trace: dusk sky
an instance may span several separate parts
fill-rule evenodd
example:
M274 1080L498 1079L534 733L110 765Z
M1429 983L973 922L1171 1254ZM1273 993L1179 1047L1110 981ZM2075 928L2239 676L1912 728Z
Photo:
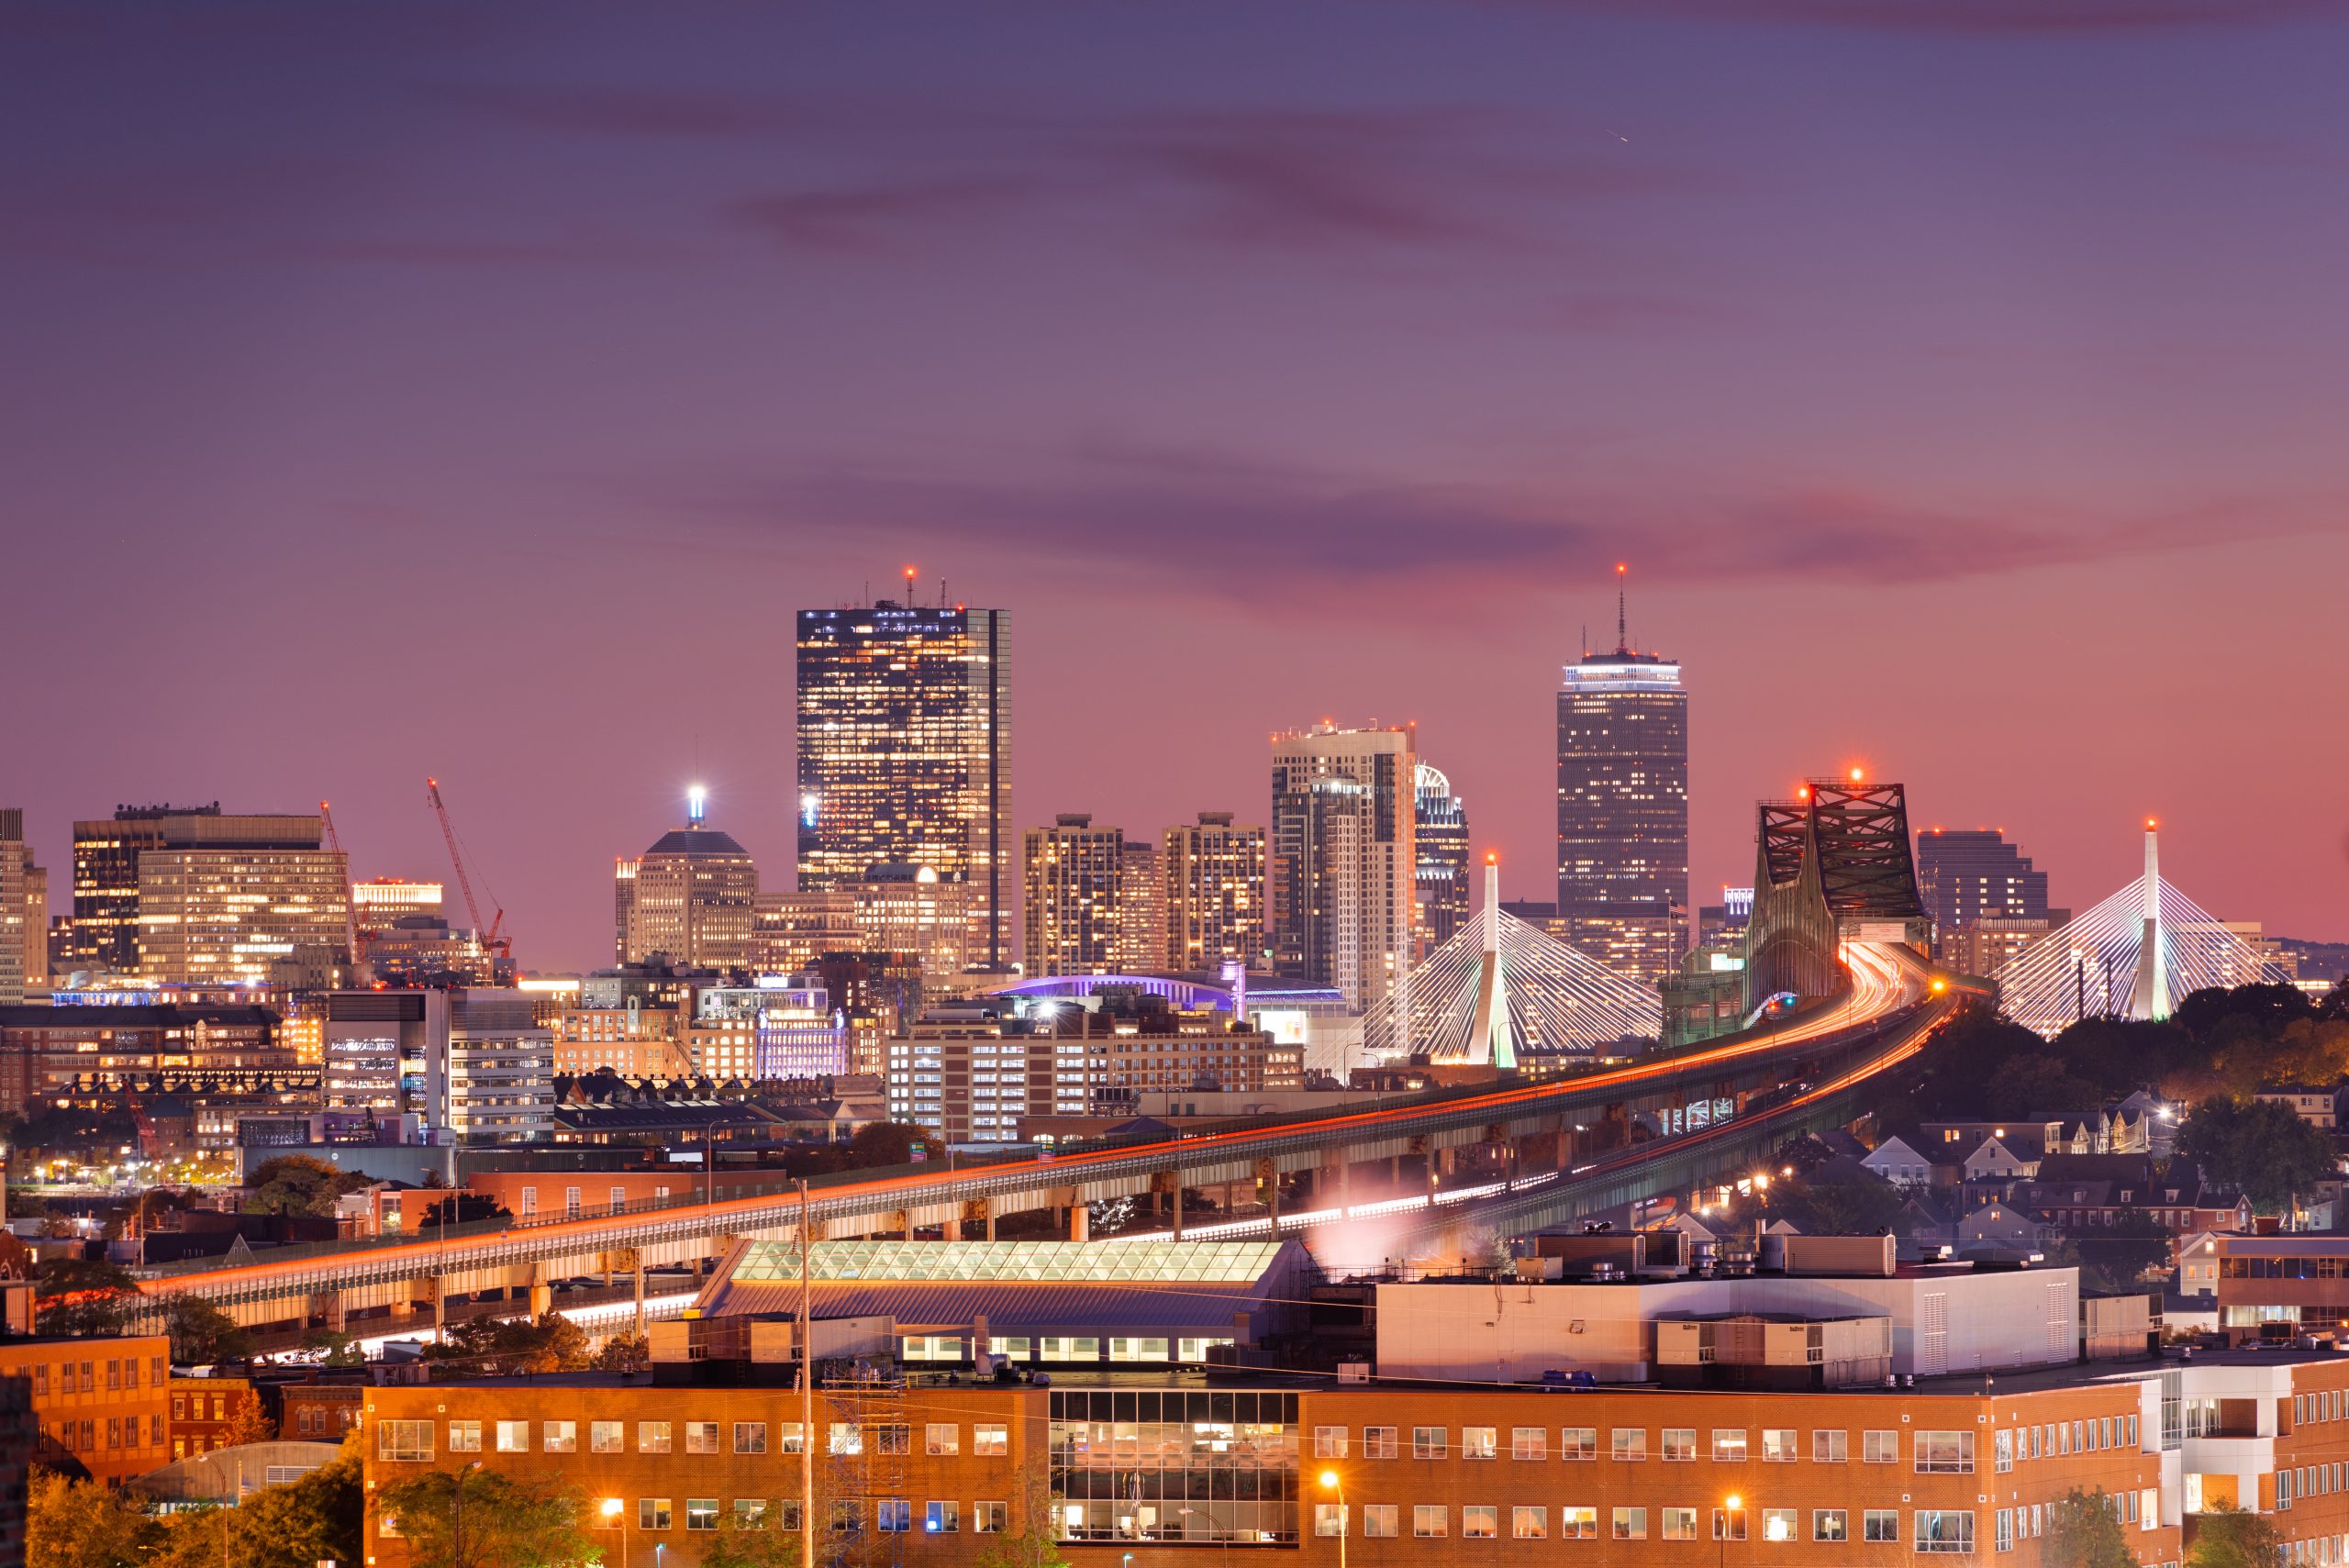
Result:
M1143 5L9 6L0 19L0 494L13 717L0 773L66 911L71 819L159 800L294 811L330 797L357 875L447 875L423 781L435 773L529 968L584 969L611 956L610 864L680 820L688 781L782 887L792 860L792 612L886 590L918 562L922 593L1012 611L1016 819L1079 809L1148 834L1209 806L1265 817L1268 731L1317 719L1414 721L1517 896L1551 896L1557 668L1614 630L1613 565L1631 565L1631 637L1687 663L1697 895L1752 879L1752 800L1853 762L1908 784L1916 825L2003 826L2079 910L2135 874L2142 817L2160 815L2168 876L2213 912L2299 937L2349 940L2349 15L2286 0L1620 0L1614 4Z

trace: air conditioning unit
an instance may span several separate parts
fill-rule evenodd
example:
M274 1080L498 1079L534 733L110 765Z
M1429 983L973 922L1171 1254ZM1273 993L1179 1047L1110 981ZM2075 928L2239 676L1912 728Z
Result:
M1372 1379L1372 1364L1365 1362L1345 1362L1339 1363L1337 1373L1338 1384L1368 1384Z

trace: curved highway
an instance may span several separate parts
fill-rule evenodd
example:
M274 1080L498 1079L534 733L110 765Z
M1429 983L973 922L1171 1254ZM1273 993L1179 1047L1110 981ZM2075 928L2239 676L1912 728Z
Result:
M1883 1025L1920 1010L1936 1020L1954 1013L1966 989L1904 950L1854 944L1845 949L1852 985L1827 1004L1771 1029L1744 1032L1707 1046L1567 1079L1122 1146L952 1170L934 1167L812 1186L807 1206L815 1222L946 1207L1005 1195L1143 1180L1160 1172L1204 1173L1326 1148L1385 1144L1474 1127L1565 1114L1644 1094L1664 1095L1721 1078L1723 1069L1860 1043ZM430 1238L216 1270L193 1271L141 1282L150 1296L194 1294L221 1302L253 1301L497 1268L689 1240L783 1229L801 1222L797 1195L775 1193L632 1214L564 1220L439 1240ZM1690 1140L1677 1137L1621 1151L1606 1163L1616 1170L1683 1149ZM1854 1071L1864 1075L1893 1064L1878 1053ZM1204 1238L1216 1230L1194 1228L1186 1234ZM1751 1128L1750 1118L1720 1127Z

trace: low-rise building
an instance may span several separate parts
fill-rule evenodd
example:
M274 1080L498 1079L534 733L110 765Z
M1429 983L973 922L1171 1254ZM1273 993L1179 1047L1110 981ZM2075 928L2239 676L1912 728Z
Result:
M176 1460L235 1445L252 1437L261 1399L250 1379L232 1376L198 1376L174 1373L169 1381L171 1459Z

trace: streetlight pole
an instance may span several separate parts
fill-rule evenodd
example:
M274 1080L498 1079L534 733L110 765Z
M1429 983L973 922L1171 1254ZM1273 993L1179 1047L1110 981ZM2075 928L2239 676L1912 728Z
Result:
M625 1504L620 1497L608 1497L604 1499L600 1507L601 1514L619 1531L622 1543L622 1568L628 1568L629 1550L628 1531L625 1518Z
M1726 1565L1726 1548L1735 1514L1741 1509L1742 1500L1740 1495L1733 1493L1725 1497L1718 1537L1718 1560L1722 1568Z
M1319 1477L1322 1488L1335 1493L1339 1510L1339 1568L1346 1568L1347 1542L1350 1522L1341 1474L1335 1469L1325 1469Z

